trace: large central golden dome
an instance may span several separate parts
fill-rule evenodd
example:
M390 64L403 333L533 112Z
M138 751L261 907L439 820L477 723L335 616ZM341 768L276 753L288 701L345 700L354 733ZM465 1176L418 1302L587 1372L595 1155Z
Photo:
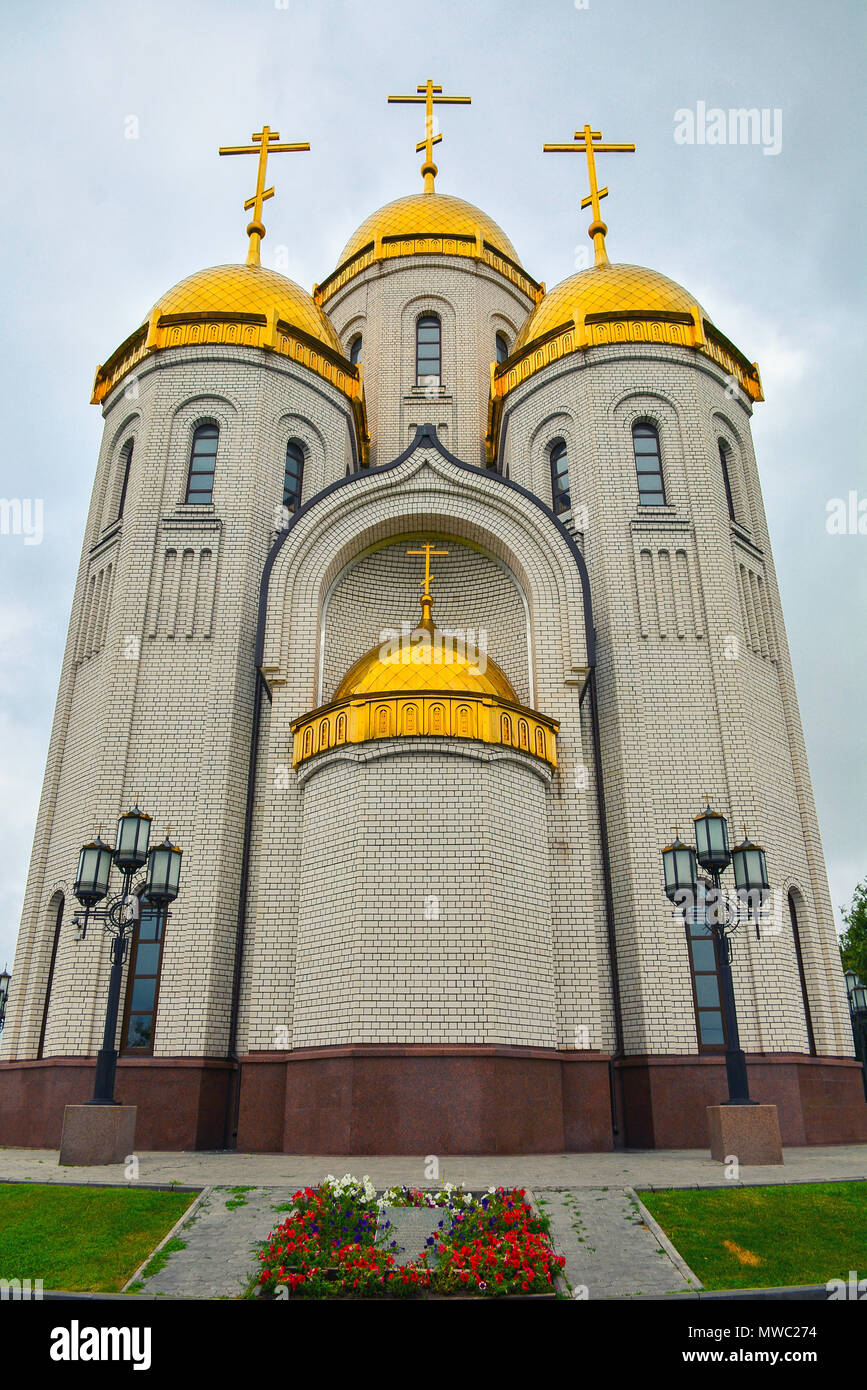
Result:
M347 243L338 261L339 266L350 259L370 243L385 237L406 237L414 235L455 236L479 236L497 251L520 266L516 250L508 238L495 221L477 207L459 198L434 192L406 195L387 204L366 218Z

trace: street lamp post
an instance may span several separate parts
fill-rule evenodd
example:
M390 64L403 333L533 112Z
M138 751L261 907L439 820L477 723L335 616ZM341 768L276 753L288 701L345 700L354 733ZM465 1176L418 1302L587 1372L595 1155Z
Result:
M3 970L0 974L0 1032L2 1032L5 1020L5 1013L11 976L4 966Z
M685 845L677 838L662 850L666 894L675 905L684 909L688 932L690 913L695 922L700 899L696 864L700 865L710 876L711 896L705 892L702 909L713 938L719 977L722 1009L725 1025L725 1054L729 1105L751 1105L745 1055L740 1045L731 966L732 954L730 937L739 925L740 913L730 911L721 882L721 874L732 864L739 901L746 903L749 915L755 905L763 905L769 887L764 849L746 838L734 850L730 849L726 817L712 810L708 801L704 811L694 818L696 848Z
M182 851L167 838L161 845L149 848L151 818L136 806L119 818L115 849L102 842L100 834L81 849L73 892L85 910L73 916L76 940L84 940L90 920L101 920L105 930L111 937L111 968L102 1047L97 1056L92 1105L115 1105L114 1088L118 1053L115 1047L123 968L129 939L139 918L141 898L154 903L158 913L167 916L167 907L178 895ZM123 889L100 908L96 905L108 896L112 863L120 870L123 877ZM143 886L134 886L135 877L147 865Z
M845 972L845 977L853 1036L856 1054L862 1065L862 1080L867 1098L867 989L855 972L850 970Z

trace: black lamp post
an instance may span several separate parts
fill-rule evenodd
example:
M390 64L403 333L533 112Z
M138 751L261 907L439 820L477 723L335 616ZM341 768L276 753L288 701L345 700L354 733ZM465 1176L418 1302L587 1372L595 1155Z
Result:
M845 972L845 977L853 1037L857 1057L862 1065L862 1077L866 1098L867 1096L867 989L855 972L850 970Z
M137 805L118 819L116 849L106 845L99 836L81 848L73 892L86 911L73 915L76 940L84 940L90 919L101 920L105 930L111 937L111 970L102 1049L98 1052L92 1105L113 1105L117 1058L116 1037L122 975L128 941L139 919L141 898L155 903L158 913L167 916L167 907L178 895L182 851L167 838L161 845L148 849L151 819ZM123 889L102 907L96 907L108 894L112 863L122 872ZM133 879L146 863L148 870L141 890L133 891Z
M729 909L720 881L722 872L732 863L739 901L746 903L748 915L763 904L769 887L764 849L746 839L732 851L729 845L727 821L723 815L712 810L708 802L704 811L694 818L696 850L676 839L662 850L666 894L675 905L684 909L688 934L690 915L695 922L699 901L697 863L710 874L712 894L705 892L703 904L704 922L711 929L718 968L722 1009L725 1022L726 1051L725 1055L729 1097L727 1104L754 1104L750 1097L745 1056L740 1046L731 967L732 954L730 936L738 928L740 914Z
M0 1032L2 1032L5 1020L5 1013L11 976L4 966L3 970L0 974Z

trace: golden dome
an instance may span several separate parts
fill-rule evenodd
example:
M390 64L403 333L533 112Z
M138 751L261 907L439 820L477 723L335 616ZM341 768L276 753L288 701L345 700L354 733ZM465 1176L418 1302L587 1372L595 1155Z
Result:
M488 696L514 704L518 703L513 687L500 667L485 653L443 637L437 628L419 628L410 637L378 644L357 661L343 679L334 697L335 701L352 697L413 691L418 692Z
M271 315L275 310L278 319L318 340L342 356L342 347L330 322L308 293L290 279L275 271L256 265L229 264L198 271L180 282L158 300L149 316L212 314Z
M692 316L696 310L702 318L707 318L705 311L685 288L655 270L627 264L602 264L580 272L568 278L549 291L528 317L517 336L512 352L518 352L529 343L563 325L592 314L674 313Z
M406 195L387 204L369 216L360 226L346 245L337 264L342 265L371 242L384 237L421 235L448 236L479 236L497 251L520 266L516 250L501 228L479 208L459 198L434 192Z

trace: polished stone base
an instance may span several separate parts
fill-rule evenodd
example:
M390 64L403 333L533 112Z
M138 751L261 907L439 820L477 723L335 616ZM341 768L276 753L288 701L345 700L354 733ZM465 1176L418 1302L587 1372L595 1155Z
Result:
M777 1106L772 1104L738 1105L707 1106L707 1113L711 1158L724 1164L734 1158L742 1165L783 1165L783 1155Z
M60 1166L102 1165L122 1163L134 1153L137 1107L121 1105L84 1105L65 1106L59 1161Z

